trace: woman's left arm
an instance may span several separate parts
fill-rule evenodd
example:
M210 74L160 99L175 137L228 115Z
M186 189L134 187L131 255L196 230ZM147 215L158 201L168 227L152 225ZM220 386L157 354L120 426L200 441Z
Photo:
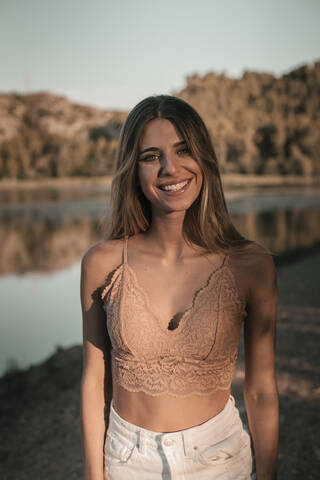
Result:
M244 396L250 430L253 441L257 476L257 480L275 480L277 475L278 438L279 430L279 402L275 371L275 337L278 297L277 274L272 256L266 252L265 248L259 246L257 253L253 254L254 260L250 262L250 278L248 282L247 309L244 331L245 357L245 373Z

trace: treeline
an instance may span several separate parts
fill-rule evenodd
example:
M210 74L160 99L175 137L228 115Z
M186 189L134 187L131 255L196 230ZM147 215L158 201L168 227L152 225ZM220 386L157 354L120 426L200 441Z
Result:
M228 173L241 173L281 175L291 174L308 176L320 174L320 60L312 66L304 65L278 78L270 74L250 72L245 72L241 79L231 79L222 74L209 73L203 76L194 75L187 77L185 88L176 94L193 105L203 117L209 127L223 172Z
M221 74L209 73L203 76L192 75L186 78L186 86L182 91L172 93L191 103L203 117L209 128L223 173L238 173L311 176L320 174L320 60L311 66L304 65L279 78L267 73L245 72L241 79L233 79ZM64 98L46 93L28 95L0 94L0 178L31 179L53 177L60 178L74 176L96 176L112 174L114 166L118 138L121 126L126 116L125 112L104 111L91 107L76 105Z
M0 178L31 179L54 177L59 178L68 177L111 175L114 164L119 133L126 114L122 112L101 111L95 108L73 104L64 98L45 93L26 95L0 95Z

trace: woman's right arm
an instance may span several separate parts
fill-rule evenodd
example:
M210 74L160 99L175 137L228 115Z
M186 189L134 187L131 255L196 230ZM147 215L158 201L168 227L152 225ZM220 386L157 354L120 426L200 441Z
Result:
M104 280L103 264L101 251L99 245L88 250L82 258L81 269L81 280L80 291L83 323L83 366L81 386L81 421L85 480L105 480L103 451L105 435L107 430L112 392L112 386L110 352L110 342L106 326L105 312L103 311L99 293Z

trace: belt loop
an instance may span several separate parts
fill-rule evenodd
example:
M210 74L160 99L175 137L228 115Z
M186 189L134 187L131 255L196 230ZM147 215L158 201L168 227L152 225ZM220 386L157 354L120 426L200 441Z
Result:
M185 437L183 432L181 432L182 441L183 445L184 455L187 456L187 454L185 442Z
M197 448L198 450L198 446L194 444L193 440L189 437L191 436L185 434L185 432L181 432L183 447L185 456L194 459L192 460L196 460L198 453Z
M139 451L141 454L145 454L145 443L146 439L145 436L145 432L144 432L140 430L136 433L139 435Z

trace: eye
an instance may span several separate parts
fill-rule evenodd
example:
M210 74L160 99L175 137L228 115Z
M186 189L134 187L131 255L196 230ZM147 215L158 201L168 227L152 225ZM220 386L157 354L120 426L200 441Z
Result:
M190 154L190 149L187 147L185 147L180 149L176 152L180 155Z
M140 161L146 162L150 162L158 160L160 156L155 154L150 154L152 155L148 155L144 157L140 158Z

